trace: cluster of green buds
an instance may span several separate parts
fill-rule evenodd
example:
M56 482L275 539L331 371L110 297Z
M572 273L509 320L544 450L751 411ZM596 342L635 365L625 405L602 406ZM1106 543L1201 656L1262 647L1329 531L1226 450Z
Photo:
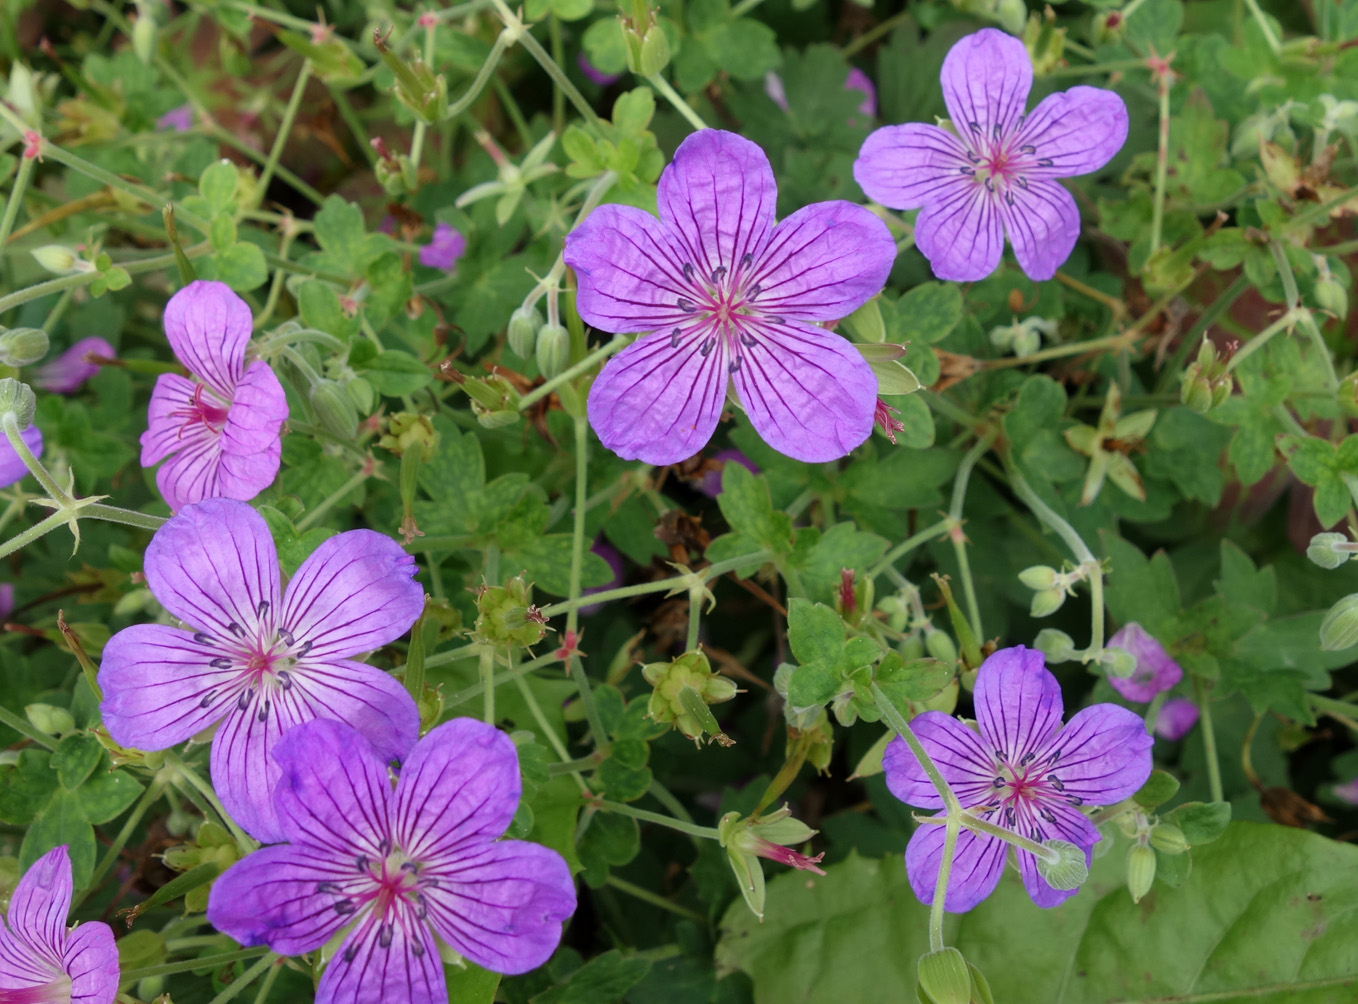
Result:
M1023 569L1018 576L1021 583L1034 591L1030 606L1030 616L1037 618L1047 617L1060 609L1066 597L1073 597L1075 586L1087 578L1091 569L1083 564L1069 569L1065 565L1060 571L1044 564Z
M644 678L654 688L648 703L648 716L658 723L672 724L686 737L701 746L705 734L724 747L735 744L721 729L708 705L731 700L738 691L734 681L714 672L705 653L699 650L686 653L673 661L646 664L642 671Z
M729 862L747 905L762 922L764 916L765 886L762 868L757 858L762 857L820 875L826 874L817 866L824 854L813 857L791 850L792 846L804 844L818 832L792 817L790 808L785 806L767 815L744 817L738 812L725 813L718 823L719 843L727 851Z
M477 618L473 630L478 641L494 646L510 645L527 648L542 640L546 632L547 619L532 601L532 585L521 576L514 576L503 586L489 586L484 584L476 593Z
M669 63L671 56L670 45L662 26L658 22L657 11L650 8L646 0L620 0L622 15L619 20L627 55L628 71L643 77L649 77L659 73Z
M384 429L377 442L380 447L402 457L408 452L416 451L424 461L432 460L437 451L439 436L428 416L410 412L396 412L389 416Z
M1195 362L1189 364L1181 375L1180 401L1196 413L1204 414L1224 403L1232 393L1234 381L1227 368L1231 353L1219 354L1213 342L1204 336Z
M453 369L448 371L455 381L460 383L470 398L472 410L480 424L486 428L499 428L514 424L521 418L518 409L520 395L508 379L495 372L485 378L467 377Z
M382 137L374 137L369 141L378 158L374 168L375 176L387 195L396 196L415 192L419 188L417 167L408 155L403 153L395 153L390 150Z
M1346 319L1349 307L1348 296L1348 284L1333 274L1328 259L1322 255L1312 255L1313 261L1317 270L1317 277L1314 288L1314 295L1316 302L1321 309L1341 320Z
M1175 824L1159 820L1139 810L1118 817L1118 827L1133 841L1126 857L1126 879L1128 890L1134 902L1139 903L1151 890L1158 868L1157 853L1170 856L1180 855L1188 851L1190 846L1181 828Z
M997 326L990 331L989 337L992 344L1002 351L1012 351L1015 356L1022 358L1035 352L1041 347L1043 336L1054 341L1058 328L1058 323L1054 320L1033 316L1020 321L1015 317L1009 326Z
M394 75L396 83L394 94L397 100L428 125L436 124L446 117L448 110L446 79L440 74L436 74L418 57L410 63L387 45L390 29L385 34L379 29L374 31L373 41L383 62Z
M994 999L987 980L978 968L967 961L960 951L952 946L922 955L917 963L917 982L916 993L919 1004L994 1004Z
M1089 505L1096 499L1106 478L1128 495L1141 501L1145 500L1145 488L1139 473L1128 454L1138 448L1153 426L1157 413L1154 409L1141 411L1125 416L1121 415L1121 391L1114 381L1109 387L1097 426L1075 425L1064 430L1064 436L1072 449L1088 457L1090 461L1081 493L1081 505Z
M216 865L219 875L236 862L240 855L235 839L226 828L210 820L204 820L198 829L194 841L173 846L167 849L162 856L167 867L178 872L187 872L204 865ZM185 908L191 912L203 912L206 908L211 886L210 882L205 882L190 890L185 896Z
M496 218L498 225L504 226L516 210L530 184L561 169L547 158L556 140L556 133L550 132L533 146L517 166L508 158L489 135L479 131L475 138L491 157L497 168L498 179L472 186L456 199L455 206L462 208L487 198L497 197Z
M1028 15L1022 34L1022 39L1033 62L1034 73L1038 76L1044 76L1058 68L1063 60L1067 29L1057 27L1055 13L1048 5L1042 13L1035 11Z
M15 328L11 329L0 329L0 366L8 366L17 368L31 365L41 360L47 354L49 343L47 334L42 329L26 328Z

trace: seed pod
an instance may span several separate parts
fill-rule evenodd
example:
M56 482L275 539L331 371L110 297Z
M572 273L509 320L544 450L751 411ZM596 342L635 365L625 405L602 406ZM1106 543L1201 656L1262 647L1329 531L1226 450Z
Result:
M522 358L527 359L533 357L538 338L538 332L543 323L541 313L534 307L521 306L513 312L508 325L508 345L513 352Z
M650 77L662 71L670 60L671 54L668 40L659 25L653 24L646 32L641 41L639 61L639 74L644 77Z
M1156 850L1169 855L1175 855L1183 853L1188 850L1190 846L1182 830L1177 826L1166 823L1160 823L1152 828L1150 835L1151 846Z
M559 324L546 323L538 330L535 354L539 370L545 378L552 379L564 371L569 361L570 349L570 337L565 327Z
M1138 903L1150 890L1153 884L1156 871L1156 861L1155 852L1148 846L1138 842L1129 850L1126 861L1127 871L1127 884L1134 903Z
M1306 552L1308 559L1313 563L1324 569L1336 569L1353 557L1351 551L1339 551L1337 545L1346 545L1350 542L1345 534L1336 532L1323 532L1313 536Z
M1036 590L1048 590L1056 587L1059 573L1052 567L1039 565L1027 568L1020 572L1018 576L1021 583L1031 589Z
M62 245L48 244L32 250L32 254L42 268L56 275L66 275L76 270L77 263L80 259L73 250Z
M921 999L934 1004L970 1004L972 997L972 978L966 959L959 950L953 947L947 947L922 956L917 963L917 976Z
M1034 618L1040 618L1048 616L1056 612L1063 605L1066 595L1063 589L1043 589L1034 593L1030 607L1030 615Z
M1358 592L1342 598L1329 610L1322 622L1319 633L1321 648L1326 651L1338 651L1350 648L1358 643Z
M309 395L310 403L322 428L340 440L352 441L357 434L358 420L357 409L351 396L344 387L332 380L321 380L312 386Z

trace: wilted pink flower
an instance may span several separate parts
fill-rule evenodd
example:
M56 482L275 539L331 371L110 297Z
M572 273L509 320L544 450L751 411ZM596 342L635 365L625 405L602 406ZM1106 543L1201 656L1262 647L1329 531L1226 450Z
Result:
M156 130L170 130L183 132L191 129L194 124L194 113L191 105L186 103L167 112L156 121Z
M83 383L97 374L101 366L87 360L87 356L95 356L112 359L115 355L115 350L106 340L96 337L88 337L77 342L55 359L41 366L36 373L33 381L36 386L47 391L62 394L72 394L81 387Z
M273 482L278 471L281 452L281 428L289 413L284 389L267 363L259 359L246 366L245 355L252 330L252 316L246 303L222 282L194 281L174 295L165 309L164 326L173 352L190 372L191 380L173 373L158 376L148 411L148 429L140 436L143 468L169 458L157 472L156 483L172 511L214 496L248 501Z
M1172 688L1182 679L1182 669L1167 653L1158 641L1146 632L1138 622L1128 622L1109 639L1108 646L1128 652L1137 662L1131 676L1121 678L1109 675L1108 682L1126 700L1144 703L1151 701L1156 695Z
M1165 703L1158 714L1154 729L1156 735L1169 741L1177 741L1183 738L1196 723L1199 717L1199 709L1193 701L1183 698L1174 698Z
M892 444L897 445L895 433L904 430L904 424L898 420L895 416L900 414L899 410L889 405L879 397L877 401L874 417L875 424L879 426Z
M440 222L436 226L430 243L420 248L418 256L421 264L428 267L451 272L466 249L466 238L449 224Z

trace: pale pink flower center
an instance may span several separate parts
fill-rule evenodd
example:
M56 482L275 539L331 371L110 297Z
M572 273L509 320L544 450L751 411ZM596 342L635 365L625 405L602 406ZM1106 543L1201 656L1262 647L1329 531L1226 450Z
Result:
M63 973L58 975L50 982L30 987L14 989L0 989L0 1004L70 1004L72 987L70 977Z
M231 402L221 402L217 395L201 383L195 385L194 393L187 401L186 407L171 412L169 416L181 419L179 438L183 438L185 434L200 424L213 434L219 434L227 419Z

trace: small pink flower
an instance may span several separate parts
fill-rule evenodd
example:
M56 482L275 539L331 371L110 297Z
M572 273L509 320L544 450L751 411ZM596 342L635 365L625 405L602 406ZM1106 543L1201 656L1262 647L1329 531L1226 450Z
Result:
M1178 741L1186 735L1196 723L1199 717L1199 709L1193 701L1183 698L1176 698L1167 702L1160 710L1154 727L1155 735L1169 741Z
M156 122L156 129L186 132L193 128L194 122L194 113L191 105L186 103L171 110L162 115Z
M106 340L96 337L89 337L76 342L56 359L42 366L37 372L34 379L35 385L44 390L65 395L73 394L88 380L98 373L100 366L87 358L95 356L107 359L115 358L115 350Z
M466 248L466 238L448 223L437 223L430 243L420 248L418 256L420 263L427 267L449 271L453 270Z
M1159 642L1134 621L1124 626L1109 639L1109 647L1123 649L1136 659L1136 667L1130 676L1123 678L1109 676L1108 681L1119 694L1128 700L1143 703L1151 701L1156 695L1172 688L1182 679L1182 669L1166 652Z

